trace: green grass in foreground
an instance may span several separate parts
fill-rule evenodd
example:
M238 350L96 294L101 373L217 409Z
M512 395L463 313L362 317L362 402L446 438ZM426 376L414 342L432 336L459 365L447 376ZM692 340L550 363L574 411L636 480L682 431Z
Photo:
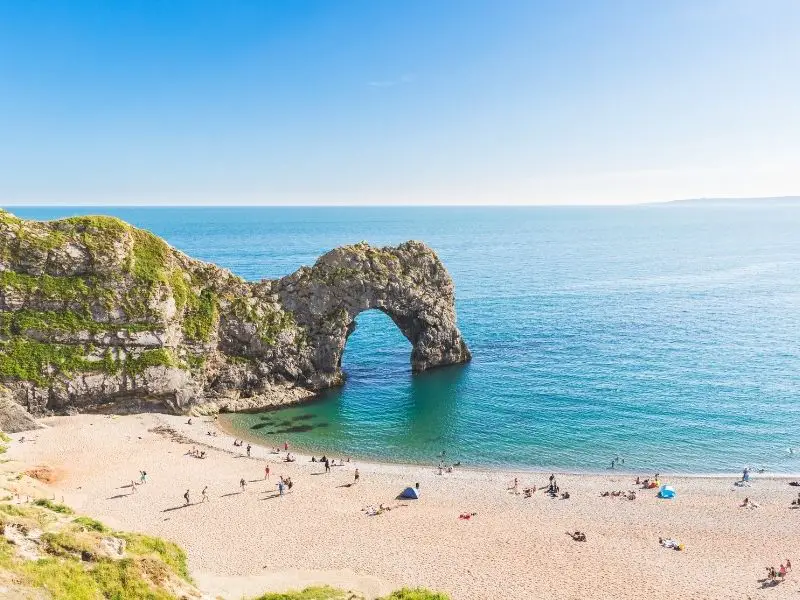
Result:
M321 587L310 587L298 592L292 591L284 593L268 593L258 597L253 600L348 600L353 597L360 598L360 596L356 596L334 588L325 586Z
M55 512L67 515L73 514L74 512L71 508L65 505L57 503L48 499L39 499L33 502L37 506L43 507Z
M310 587L300 591L293 591L282 593L267 593L253 600L361 600L363 596L326 586L322 587ZM450 600L447 595L430 591L422 588L402 588L379 600Z
M441 593L434 592L421 588L416 588L412 589L408 588L403 588L400 590L395 591L382 600L449 600L449 596Z

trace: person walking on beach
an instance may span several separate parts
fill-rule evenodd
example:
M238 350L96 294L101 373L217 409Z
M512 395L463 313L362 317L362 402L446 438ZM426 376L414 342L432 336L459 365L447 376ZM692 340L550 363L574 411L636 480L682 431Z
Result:
M140 471L140 482L141 484L145 484L147 475L146 471Z
M282 496L284 495L284 483L282 478L281 478L278 483L277 486L279 491L279 495Z
M201 494L202 502L206 502L209 501L207 490L208 486L205 486L202 490Z
M264 479L264 480L268 480L269 478L270 473L270 469L269 465L266 465L265 467L264 474L265 472Z
M354 484L358 483L360 476L359 470L360 469L356 468L354 474Z
M131 492L132 494L136 493L136 485L135 481L131 480L130 486L131 488Z
M246 483L245 479L241 477L240 481L241 491L243 492L245 491Z
M188 506L190 503L190 493L189 489L187 489L183 496L185 500L185 506Z
M330 462L328 458L326 457L324 461L325 468L325 472L328 473L330 473Z
M251 455L251 446L248 442L248 444L246 447L247 456L250 457Z

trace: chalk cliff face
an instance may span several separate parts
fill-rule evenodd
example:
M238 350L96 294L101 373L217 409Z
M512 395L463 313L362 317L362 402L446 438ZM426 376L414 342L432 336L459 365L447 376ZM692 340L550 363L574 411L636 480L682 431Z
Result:
M202 413L263 407L299 401L342 382L341 360L346 340L355 327L354 319L362 310L377 309L387 313L413 345L411 364L414 371L469 361L471 355L456 325L453 282L434 252L423 243L411 241L392 248L374 248L365 243L338 248L322 256L313 267L304 267L282 279L250 283L217 266L189 258L154 235L111 217L78 217L48 222L26 221L0 209L0 382L15 401L35 415L91 410L121 412L152 410Z

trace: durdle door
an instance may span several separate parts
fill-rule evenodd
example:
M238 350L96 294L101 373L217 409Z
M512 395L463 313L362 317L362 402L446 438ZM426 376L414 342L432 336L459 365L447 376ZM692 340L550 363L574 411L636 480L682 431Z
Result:
M84 216L46 222L26 221L0 209L0 394L35 415L103 410L118 412L158 411L208 413L249 409L297 402L313 397L319 390L342 383L341 359L347 337L355 329L355 317L364 310L377 309L387 313L412 344L411 364L414 371L470 361L471 355L456 325L453 282L437 255L422 242L409 241L396 247L376 248L364 243L337 248L320 257L313 267L304 267L282 279L249 283L218 266L189 258L156 236L113 217Z

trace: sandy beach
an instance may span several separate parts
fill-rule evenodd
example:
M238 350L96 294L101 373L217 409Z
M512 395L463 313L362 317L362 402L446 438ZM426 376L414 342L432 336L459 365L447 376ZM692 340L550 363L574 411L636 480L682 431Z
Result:
M678 491L675 500L658 500L655 490L637 490L637 500L599 496L604 491L637 489L629 474L589 475L556 474L559 487L570 492L569 500L553 499L539 490L529 498L508 489L516 476L522 487L547 485L548 474L461 470L439 475L434 467L350 462L325 475L323 466L299 455L293 464L255 444L250 457L210 420L149 414L129 416L83 415L43 419L46 429L15 435L6 457L23 468L47 464L56 474L49 491L78 510L115 526L162 536L181 544L188 552L192 574L204 592L236 600L245 595L325 583L375 596L402 586L423 586L449 593L454 600L545 598L561 599L648 598L796 598L800 589L800 571L775 587L762 584L766 566L777 566L788 558L800 566L800 511L788 508L800 488L787 486L788 479L755 476L750 488L733 487L733 478L661 478ZM420 483L421 500L396 500L403 488ZM659 546L658 537L677 539L685 545L683 553ZM282 497L277 494L278 475L293 478L293 489ZM367 516L362 509L383 503L393 509L377 516ZM572 541L566 531L586 531L586 543ZM141 470L147 471L148 482L130 491ZM739 507L746 496L761 506L753 510ZM193 445L207 453L204 460L187 454ZM201 502L201 489L208 485L209 502ZM184 506L183 493L189 488L192 504ZM352 486L355 467L361 472L360 482ZM476 513L470 520L458 519L461 513ZM266 464L271 470L269 481L264 479Z

